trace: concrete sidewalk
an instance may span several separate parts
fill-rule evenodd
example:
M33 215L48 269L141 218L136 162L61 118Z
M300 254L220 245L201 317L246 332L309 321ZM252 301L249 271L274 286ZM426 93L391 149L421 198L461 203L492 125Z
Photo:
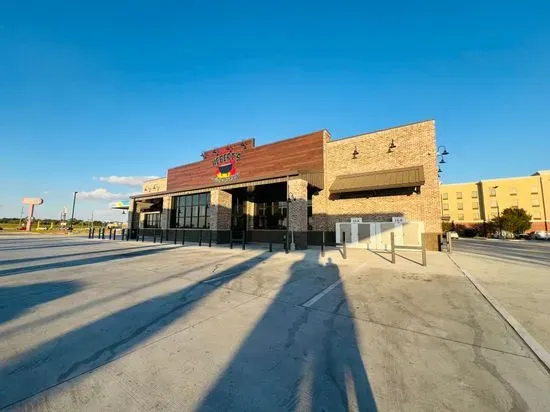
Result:
M47 237L33 241L0 239L0 408L50 410L192 410L203 411L236 410L290 410L469 411L550 410L550 377L518 337L443 253L428 253L428 267L420 266L418 252L401 253L395 266L387 261L388 255L350 249L346 260L338 250L329 250L323 259L316 250L286 254L257 249L245 251L191 246L151 245L135 250L136 243L75 239L58 243Z
M482 285L541 345L550 353L550 267L525 262L517 263L461 252L455 252L452 257L460 266L474 276Z

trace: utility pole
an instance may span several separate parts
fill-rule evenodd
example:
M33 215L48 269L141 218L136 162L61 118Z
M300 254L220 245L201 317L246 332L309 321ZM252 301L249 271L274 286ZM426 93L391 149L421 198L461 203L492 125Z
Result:
M71 218L69 230L72 231L73 229L74 214L75 206L76 196L78 192L75 191L73 195L73 199L72 210Z
M498 189L498 186L494 186L491 188L495 190L495 196L497 212L498 221L499 231L499 238L503 237L502 236L502 223L500 217L500 212L498 198L496 190Z
M18 230L21 226L21 224L24 211L24 207L22 207L21 210L19 223Z

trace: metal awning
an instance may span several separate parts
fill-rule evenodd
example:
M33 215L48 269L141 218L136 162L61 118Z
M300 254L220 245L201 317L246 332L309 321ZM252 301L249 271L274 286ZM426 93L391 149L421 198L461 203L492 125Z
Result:
M337 176L330 189L330 193L341 193L365 191L371 191L398 188L404 188L421 186L425 183L423 166L412 167L356 174Z

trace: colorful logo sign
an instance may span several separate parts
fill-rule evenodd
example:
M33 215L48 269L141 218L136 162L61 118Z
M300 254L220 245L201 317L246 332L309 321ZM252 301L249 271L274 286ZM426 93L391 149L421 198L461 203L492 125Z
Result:
M240 160L241 156L241 152L233 152L231 148L228 148L218 152L216 156L213 160L213 164L215 171L215 175L214 180L218 181L235 180L238 176L237 168L236 163Z

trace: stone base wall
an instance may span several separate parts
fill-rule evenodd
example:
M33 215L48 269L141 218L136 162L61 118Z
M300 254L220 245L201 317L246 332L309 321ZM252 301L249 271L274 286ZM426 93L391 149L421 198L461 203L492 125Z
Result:
M231 219L232 197L231 193L221 190L212 190L210 193L210 205L209 210L210 228L213 230L229 230L231 227Z
M288 193L290 198L288 216L289 214L289 230L297 232L308 231L307 214L307 194L308 182L302 179L292 179L288 181Z

